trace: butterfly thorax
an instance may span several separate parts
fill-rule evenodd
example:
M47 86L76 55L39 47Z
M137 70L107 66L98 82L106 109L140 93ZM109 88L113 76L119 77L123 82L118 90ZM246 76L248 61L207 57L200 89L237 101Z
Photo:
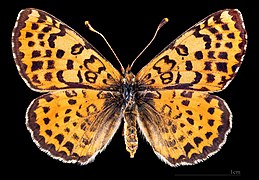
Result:
M130 153L130 157L133 158L138 146L137 127L136 129L137 121L137 107L135 101L135 77L133 73L129 71L125 71L127 72L124 74L123 85L122 83L123 98L124 112L123 110L124 118L124 137L126 146L126 150Z
M135 85L135 75L131 72L126 71L126 73L124 75L122 87L123 94L123 98L125 101L126 104L128 101L132 101L134 98L133 99L135 88L134 89Z

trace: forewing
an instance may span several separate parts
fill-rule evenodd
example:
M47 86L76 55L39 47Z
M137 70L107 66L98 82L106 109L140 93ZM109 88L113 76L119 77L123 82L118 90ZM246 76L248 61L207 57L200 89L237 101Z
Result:
M238 10L226 9L212 14L193 26L171 43L158 55L137 74L136 79L140 87L154 89L174 88L181 89L189 89L205 91L219 91L226 87L236 74L241 64L245 52L247 41L246 32L241 14Z
M44 91L68 88L87 88L108 89L120 82L121 75L88 41L83 38L76 32L65 24L53 16L41 10L33 9L24 9L19 14L13 31L12 40L13 52L16 64L20 74L30 88L39 91Z
M86 164L94 160L94 157L105 148L120 125L121 119L121 108L118 104L118 101L114 100L112 94L106 91L105 92L93 90L76 89L74 90L65 90L52 92L41 96L33 101L27 110L26 119L27 119L26 123L28 130L29 130L34 141L41 150L47 153L52 157L60 160L64 162Z
M226 103L221 99L219 97L198 91L186 90L165 90L163 91L144 91L140 94L141 100L138 106L139 114L138 124L145 137L152 147L157 156L162 160L172 166L187 165L195 164L206 159L217 152L225 142L227 135L230 131L231 127L231 121L232 115Z

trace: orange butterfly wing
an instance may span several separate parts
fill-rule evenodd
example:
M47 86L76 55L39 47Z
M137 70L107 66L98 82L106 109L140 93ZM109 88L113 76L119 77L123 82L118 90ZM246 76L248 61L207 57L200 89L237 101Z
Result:
M33 9L25 9L20 12L15 26L13 30L12 42L13 46L13 52L17 67L21 76L28 85L28 86L37 91L45 91L70 88L79 88L112 89L113 86L119 83L121 79L121 75L96 49L86 40L71 28L53 16L41 10Z
M64 162L86 164L94 160L94 157L105 148L115 133L121 122L121 105L118 94L114 93L114 90L118 90L122 77L120 73L86 40L76 32L65 24L53 16L41 10L29 8L23 10L19 13L18 18L13 31L12 41L14 58L19 72L21 76L29 87L35 91L48 92L33 101L28 108L26 114L26 124L34 141L41 150L48 153L51 156Z
M136 81L140 90L138 95L140 100L138 106L139 115L138 122L141 130L155 152L160 158L171 166L188 165L195 164L204 160L217 152L225 142L228 133L230 132L232 119L232 114L226 102L215 95L210 95L209 92L219 91L225 88L235 76L242 62L245 53L247 41L246 31L243 22L241 14L238 10L226 9L212 14L196 24L171 43L139 72L136 76Z
M138 73L136 76L137 81L140 86L157 89L173 88L176 89L190 89L213 92L221 90L226 87L235 76L242 62L246 47L247 41L246 33L241 14L238 10L226 10L219 11L207 17L196 24L171 43Z

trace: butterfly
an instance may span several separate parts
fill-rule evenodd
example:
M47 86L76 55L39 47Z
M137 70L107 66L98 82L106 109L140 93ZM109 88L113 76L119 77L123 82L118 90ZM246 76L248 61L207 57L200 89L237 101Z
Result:
M22 9L18 16L12 35L12 50L16 65L20 75L31 90L45 93L32 101L26 112L26 125L36 145L43 151L52 157L67 163L87 164L95 159L96 155L104 150L123 121L123 131L126 148L132 159L138 148L138 129L139 129L158 157L170 166L193 165L205 160L220 150L226 140L232 125L232 112L225 101L212 93L224 90L235 76L242 62L247 47L247 35L241 13L236 9L229 9L221 10L210 15L199 22L186 31L167 46L135 75L131 71L133 64L127 68L119 71L85 39L73 29L49 13L34 8Z

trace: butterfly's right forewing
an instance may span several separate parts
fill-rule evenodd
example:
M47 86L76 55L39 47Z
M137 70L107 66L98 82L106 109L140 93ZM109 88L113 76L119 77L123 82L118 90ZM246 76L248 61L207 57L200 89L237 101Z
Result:
M41 10L33 9L24 9L19 13L17 21L13 31L12 40L14 58L20 74L28 85L31 88L38 91L44 91L71 88L85 88L108 89L115 86L120 82L121 76L119 72L86 40L79 35L79 34L62 22L53 16Z

